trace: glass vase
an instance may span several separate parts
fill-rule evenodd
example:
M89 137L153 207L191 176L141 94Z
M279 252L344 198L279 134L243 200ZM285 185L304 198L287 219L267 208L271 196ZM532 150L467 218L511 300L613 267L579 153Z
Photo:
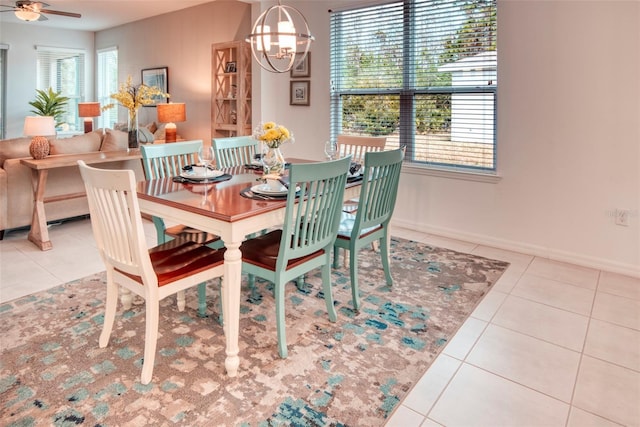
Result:
M264 171L264 175L273 174L282 175L284 171L285 161L284 157L279 147L272 147L266 146L263 155L262 160Z
M139 148L139 135L138 130L139 130L137 109L129 112L128 119L128 149L135 149Z

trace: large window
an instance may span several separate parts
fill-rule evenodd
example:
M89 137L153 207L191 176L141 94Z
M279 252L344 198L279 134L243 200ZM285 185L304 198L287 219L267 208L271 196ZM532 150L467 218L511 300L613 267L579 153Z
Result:
M331 18L331 138L340 133L358 135L387 135L388 146L406 146L406 161L419 165L452 167L496 171L496 93L497 89L496 20L496 0L403 0L376 6L333 12Z
M36 88L46 91L50 88L69 98L62 121L62 131L81 131L83 127L81 120L78 116L78 102L83 102L86 95L85 88L85 54L84 50L37 46L37 81Z
M114 102L110 97L111 94L118 92L118 49L114 47L98 50L97 65L97 99L101 106L104 106ZM103 112L99 119L98 126L103 127L113 128L114 123L118 121L118 108L112 108Z

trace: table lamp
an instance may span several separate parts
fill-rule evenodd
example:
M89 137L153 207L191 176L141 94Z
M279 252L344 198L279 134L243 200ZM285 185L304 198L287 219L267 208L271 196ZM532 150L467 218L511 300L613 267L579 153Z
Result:
M101 115L100 106L100 102L82 102L78 104L78 112L80 117L84 118L84 132L87 133L93 131L93 117L97 117Z
M165 123L165 142L175 142L177 139L177 130L175 122L182 122L186 121L186 107L185 103L162 103L157 105L158 122Z
M53 116L27 116L25 119L23 132L25 136L29 136L33 137L30 144L29 149L31 156L35 159L43 159L49 155L50 145L46 136L55 135L55 122Z

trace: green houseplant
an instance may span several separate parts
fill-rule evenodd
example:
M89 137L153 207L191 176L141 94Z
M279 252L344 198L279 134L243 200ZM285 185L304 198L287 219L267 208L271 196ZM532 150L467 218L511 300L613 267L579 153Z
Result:
M64 124L63 117L66 111L66 105L70 98L61 95L61 92L54 92L50 86L47 91L36 89L37 94L35 100L28 103L34 108L31 112L40 116L53 116L57 126Z

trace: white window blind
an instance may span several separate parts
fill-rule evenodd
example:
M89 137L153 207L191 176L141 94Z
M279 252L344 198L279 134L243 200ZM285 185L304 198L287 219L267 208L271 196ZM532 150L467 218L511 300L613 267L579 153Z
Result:
M332 138L341 133L360 135L387 135L387 147L406 146L406 160L415 164L446 166L494 171L496 167L496 93L497 89L496 20L496 0L405 0L386 4L333 12L331 16L331 122Z
M47 91L49 88L69 98L62 121L65 130L82 130L83 126L78 114L77 104L84 101L86 95L85 88L85 50L40 46L36 46L37 56L37 79L36 88Z
M102 107L116 101L110 98L111 94L118 92L119 85L118 80L118 51L117 46L98 50L97 77L97 100ZM118 121L118 108L112 108L102 112L97 126L104 127L113 128L114 123Z

